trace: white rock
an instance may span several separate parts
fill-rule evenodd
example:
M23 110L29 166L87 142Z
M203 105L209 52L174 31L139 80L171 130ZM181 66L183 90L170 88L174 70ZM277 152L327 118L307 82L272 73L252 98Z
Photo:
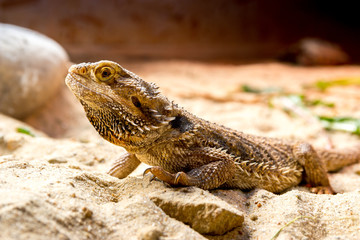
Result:
M35 110L46 103L57 91L63 82L67 71L68 56L64 49L57 43L53 40L41 34L31 30L16 26L7 24L0 24L0 111L8 115L18 118L23 118L30 114Z

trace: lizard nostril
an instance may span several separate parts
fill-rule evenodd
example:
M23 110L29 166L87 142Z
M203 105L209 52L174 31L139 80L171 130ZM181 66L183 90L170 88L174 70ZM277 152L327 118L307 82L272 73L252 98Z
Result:
M85 74L86 72L86 68L85 67L81 67L79 70L80 75L81 74Z

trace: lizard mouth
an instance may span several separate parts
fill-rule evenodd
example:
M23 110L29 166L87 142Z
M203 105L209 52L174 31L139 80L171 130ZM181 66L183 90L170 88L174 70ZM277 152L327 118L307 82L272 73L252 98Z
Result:
M71 90L75 95L78 98L85 101L87 97L91 96L91 93L98 95L114 102L114 100L110 97L107 95L90 88L84 84L82 82L79 78L77 74L72 72L69 72L65 79L66 84Z

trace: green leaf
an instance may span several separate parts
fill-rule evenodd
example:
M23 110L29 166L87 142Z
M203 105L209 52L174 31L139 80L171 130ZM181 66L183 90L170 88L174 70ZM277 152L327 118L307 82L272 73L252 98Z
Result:
M318 81L315 83L315 87L323 91L330 87L337 86L341 86L356 85L360 85L360 77L350 77L346 78L342 78L330 80L322 80Z
M18 127L20 128L16 128L17 132L25 134L30 136L35 137L35 136L29 129Z
M293 94L285 96L286 98L296 105L300 107L304 107L305 105L305 96L301 94Z
M336 105L335 104L331 102L327 102L320 99L318 99L310 100L303 95L301 94L290 94L283 97L287 99L297 106L301 107L318 106L320 105L332 108Z
M268 93L281 93L283 90L281 88L277 87L272 87L262 88L264 89L256 88L245 84L241 86L241 90L244 92L257 94Z
M326 102L320 99L316 99L314 100L310 100L309 102L309 99L306 103L307 105L312 106L325 106L331 108L335 107L335 103L330 102Z
M319 119L325 129L330 130L343 131L352 133L360 136L360 119L351 117L333 117L319 116Z

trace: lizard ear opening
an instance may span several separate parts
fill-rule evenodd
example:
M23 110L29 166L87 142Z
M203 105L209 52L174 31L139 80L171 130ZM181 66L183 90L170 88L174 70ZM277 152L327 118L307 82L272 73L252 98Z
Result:
M131 99L132 102L135 107L140 108L141 106L141 104L138 98L134 96L132 96Z
M177 116L176 116L174 120L170 121L170 124L172 128L177 129L182 133L186 132L192 129L193 128L193 124L184 116L179 116L181 115Z

